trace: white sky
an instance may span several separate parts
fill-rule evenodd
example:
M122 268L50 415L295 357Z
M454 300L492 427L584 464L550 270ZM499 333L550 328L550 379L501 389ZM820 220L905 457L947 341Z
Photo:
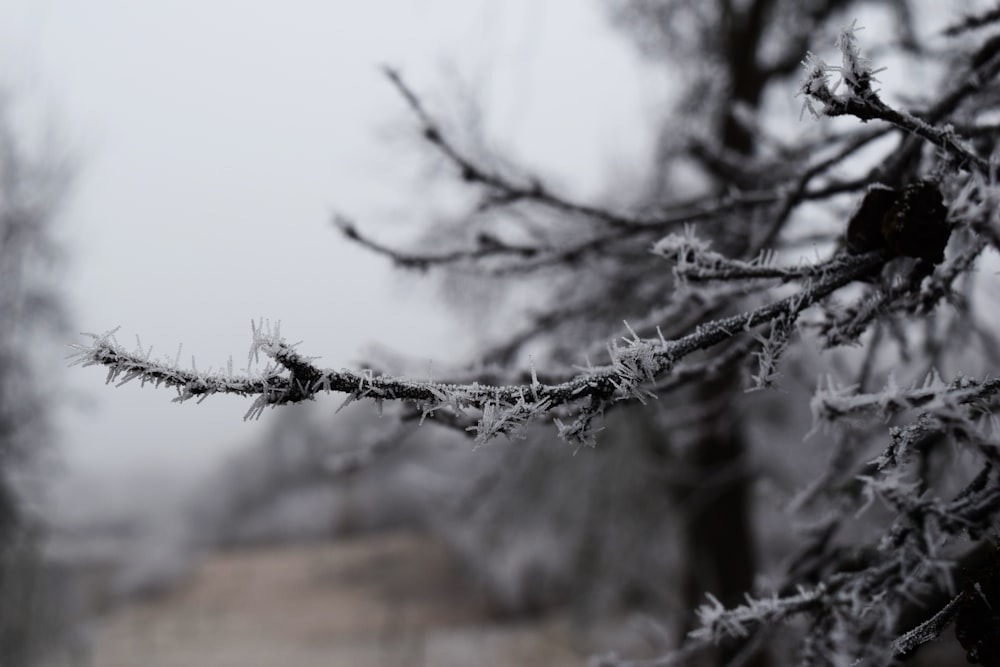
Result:
M324 366L349 366L369 341L430 360L446 360L469 345L416 274L401 280L384 261L348 244L327 224L333 209L350 214L364 228L387 239L434 209L399 129L410 127L403 104L377 71L381 64L399 66L413 86L450 111L463 108L449 93L469 91L486 110L490 136L579 194L598 194L610 168L642 170L650 123L663 90L663 73L641 68L628 43L610 29L598 0L377 0L369 2L174 0L154 3L129 0L0 0L0 79L37 101L76 151L80 169L74 197L63 221L70 259L68 288L78 330L101 332L120 325L119 340L131 346L137 335L158 354L172 357L182 342L186 362L194 355L200 368L245 363L252 317L281 320L283 333ZM248 400L215 396L202 404L172 404L169 390L104 387L102 370L66 370L66 381L77 398L64 413L62 456L70 469L85 476L186 474L264 432L268 421L242 422ZM332 411L340 399L325 399Z

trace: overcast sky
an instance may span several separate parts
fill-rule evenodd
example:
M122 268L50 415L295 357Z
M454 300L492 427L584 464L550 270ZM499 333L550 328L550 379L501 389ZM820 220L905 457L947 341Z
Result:
M598 0L379 0L363 3L175 0L155 3L126 0L0 0L0 79L39 106L78 156L79 177L62 225L69 255L68 290L77 330L99 333L120 325L119 341L132 346L137 336L157 354L173 357L181 343L186 364L193 354L200 368L245 364L252 317L281 321L283 333L324 366L348 366L373 342L425 359L429 365L469 351L465 338L417 275L401 278L382 260L346 243L328 224L332 210L345 212L372 233L391 240L434 211L405 131L411 127L403 105L377 69L384 63L400 67L413 86L444 111L460 114L470 98L484 108L491 139L581 196L598 194L610 169L641 168L664 74L641 66L628 43L610 27ZM171 404L168 390L104 387L101 369L66 370L66 380L75 398L64 412L61 457L77 474L106 475L192 471L264 431L269 418L244 424L245 399L214 397L202 404ZM332 411L340 400L326 399Z

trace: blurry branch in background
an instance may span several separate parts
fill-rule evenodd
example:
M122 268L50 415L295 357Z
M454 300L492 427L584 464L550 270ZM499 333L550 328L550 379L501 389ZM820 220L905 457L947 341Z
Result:
M884 130L843 137L843 146L831 157L820 161L806 169L789 191L786 186L762 191L737 191L724 195L710 194L640 213L631 213L574 201L555 193L538 176L525 176L519 182L464 155L424 107L396 70L386 69L387 76L407 102L418 120L422 137L454 167L462 181L482 191L477 212L529 203L570 217L583 228L576 231L581 240L575 243L509 244L492 235L479 235L475 248L454 250L437 254L412 252L383 245L361 233L352 221L341 215L334 216L334 224L349 240L387 257L402 268L426 269L438 265L478 261L494 257L510 257L514 263L498 271L520 273L554 265L572 264L592 255L616 252L614 243L636 238L654 238L681 224L691 224L733 213L747 212L764 205L779 203L788 211L806 201L826 199L842 192L861 189L866 182L833 182L814 190L806 190L809 183L883 135ZM842 143L834 139L825 139L826 145Z
M179 401L230 393L254 398L247 417L259 416L264 408L311 400L321 393L344 393L346 400L405 401L425 420L447 414L446 423L475 432L476 442L523 436L533 421L552 420L561 438L577 447L595 445L605 412L623 405L647 402L694 379L708 380L696 396L707 422L716 418L712 402L734 401L732 392L712 386L712 379L749 377L745 390L776 386L783 357L793 344L824 350L846 344L870 347L850 382L821 382L812 403L815 432L833 434L827 468L788 505L809 526L800 531L796 550L773 578L756 577L742 599L709 597L676 651L647 662L627 662L610 655L601 664L679 665L721 644L734 664L766 664L766 647L780 627L794 638L799 664L884 664L907 657L953 623L970 660L997 665L997 635L973 622L980 600L991 610L1000 605L1000 567L981 558L998 538L1000 457L994 425L1000 386L994 378L926 375L977 337L993 337L991 328L976 323L969 288L977 261L1000 237L1000 192L996 180L994 135L959 131L996 107L989 90L1000 68L1000 50L984 45L948 89L918 112L888 106L872 87L877 71L861 54L854 24L839 33L840 66L808 56L800 94L815 117L845 116L886 125L807 139L771 159L752 153L756 131L725 108L724 140L684 148L722 187L698 197L623 210L570 200L532 176L512 176L465 154L395 70L387 74L408 104L425 139L481 197L465 225L473 244L427 253L392 248L366 236L343 216L335 222L346 238L407 268L463 267L491 277L562 268L576 282L564 292L553 289L552 307L491 351L502 362L523 357L532 340L547 340L552 351L537 364L454 379L424 380L359 371L322 369L286 342L277 326L255 324L247 371L201 372L121 347L110 332L75 347L74 363L107 367L109 383L134 381L173 388ZM820 203L851 194L858 204L837 231L819 234L814 263L783 262L789 230L809 225ZM521 206L544 210L552 224L524 231L524 240L505 240L516 219L502 218L507 227L487 230L482 214ZM924 366L925 381L899 387L891 374L881 392L869 392L877 356L894 347L910 371ZM747 475L742 444L707 430L718 450L694 461L714 475L731 463L736 476ZM600 339L598 319L619 313L617 306L632 309L618 339ZM759 32L745 38L760 41L767 2L750 3ZM880 141L861 178L853 160ZM693 515L692 534L722 530ZM988 15L951 29L959 32L995 22ZM568 331L590 317L583 344ZM768 76L742 95L757 102ZM844 3L821 3L823 19ZM741 537L736 558L754 555ZM261 353L269 360L261 370L250 370ZM785 53L770 72L787 71ZM865 521L877 527L872 533L854 529ZM588 364L582 368L564 362L569 355ZM910 340L919 327L922 348ZM956 585L980 594L956 593ZM886 150L886 136L899 139Z

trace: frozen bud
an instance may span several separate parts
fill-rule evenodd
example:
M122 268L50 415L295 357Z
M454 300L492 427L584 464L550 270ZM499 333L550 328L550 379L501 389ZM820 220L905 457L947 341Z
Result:
M847 230L846 245L848 252L855 254L860 254L885 248L887 244L882 232L882 221L897 199L897 191L891 187L877 183L871 185L850 219Z
M943 202L942 194L936 185L928 181L917 181L904 188L891 208L882 219L882 234L889 247L895 254L924 259L936 264L943 260L945 248L950 237L950 228L947 222L948 211Z

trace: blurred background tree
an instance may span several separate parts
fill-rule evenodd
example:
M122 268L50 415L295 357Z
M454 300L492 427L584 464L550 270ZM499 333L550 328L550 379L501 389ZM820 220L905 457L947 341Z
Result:
M37 512L46 475L40 473L54 442L53 415L59 395L50 351L56 347L56 339L67 334L67 318L59 288L58 269L62 255L55 241L55 224L68 193L72 172L68 159L52 133L29 122L25 102L8 89L0 88L0 664L16 666L32 664L61 640L56 620L62 612L55 581L43 569L41 555L43 527Z

